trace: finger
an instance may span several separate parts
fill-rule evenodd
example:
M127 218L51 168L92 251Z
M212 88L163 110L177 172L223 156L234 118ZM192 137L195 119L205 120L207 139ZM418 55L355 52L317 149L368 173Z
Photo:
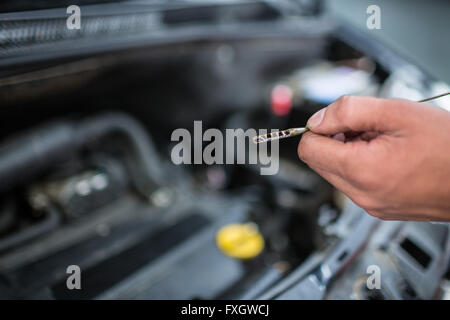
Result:
M354 148L350 145L338 140L310 132L303 134L298 147L298 152L299 158L310 166L319 169L338 175L346 179L350 172L348 168L350 163L354 162L353 150Z
M401 100L392 100L368 97L348 96L344 96L339 99L325 108L319 111L309 119L307 125L310 130L316 133L326 135L333 135L338 133L351 131L358 132L373 131L378 132L389 131L398 127L397 120L401 120L401 115L404 110L403 106L404 102Z
M374 139L378 137L379 133L380 132L372 131L368 131L366 132L365 132L360 135L360 139L364 141L369 141Z
M345 194L350 198L352 198L357 191L349 182L337 175L327 171L311 166L309 167L316 172L322 177L326 180L337 189L344 193Z
M351 137L346 137L345 142L350 142L363 141L368 142L376 138L377 138L380 133L372 131L367 131Z
M368 194L361 190L350 182L343 178L339 176L321 169L310 167L337 189L343 193L356 204L365 210L372 215L379 217L381 215L377 212L372 211L367 206L365 209L363 201L361 203L361 199L368 199Z
M345 142L346 141L346 137L344 133L338 133L332 136L332 138L336 140L341 142Z

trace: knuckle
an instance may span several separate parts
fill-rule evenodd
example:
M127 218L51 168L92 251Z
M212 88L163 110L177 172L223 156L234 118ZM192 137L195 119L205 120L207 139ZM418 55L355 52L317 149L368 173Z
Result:
M355 176L359 171L360 164L358 158L353 156L355 154L352 145L348 145L343 148L336 150L333 156L336 163L336 168L338 169L337 174L344 178L344 179L353 181Z
M335 161L338 165L337 167L338 171L337 174L346 179L350 179L352 177L353 173L353 166L352 161L349 161L348 157L342 152L338 152L334 155Z
M303 137L302 137L299 143L297 152L298 152L299 159L304 162L307 162L308 146L308 140L306 136L305 136Z
M352 96L345 95L345 96L340 97L337 101L336 117L341 121L344 121L350 117L353 111L353 105L354 107L353 100L354 100Z
M388 221L399 220L399 217L388 213L380 209L381 210L366 210L366 212L375 217L379 219L384 221Z
M383 220L389 220L388 217L379 211L373 210L366 210L367 213L376 218Z
M311 133L307 131L301 138L298 147L298 155L301 161L306 162L306 163L311 160L312 156L311 156L314 152L314 142L312 142L313 138Z
M371 197L365 196L360 196L355 199L354 200L355 203L362 208L368 212L373 212L376 214L378 214L380 209L380 207L377 202L372 199Z
M353 164L349 170L351 170L350 177L354 183L364 190L379 190L383 183L387 182L386 176L384 172L380 172L377 168L379 165L372 156L368 156L365 152L361 152L361 150L356 150L352 153L357 160L353 162Z
M364 169L365 168L361 168L357 169L353 169L355 170L354 179L356 183L362 187L367 190L374 190L378 189L380 183L379 180L379 176L378 176L370 170Z

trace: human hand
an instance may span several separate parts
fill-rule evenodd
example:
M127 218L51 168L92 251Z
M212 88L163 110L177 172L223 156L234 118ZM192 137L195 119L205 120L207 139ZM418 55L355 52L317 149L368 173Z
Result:
M310 118L307 125L310 130L302 136L298 149L300 159L372 215L387 220L421 220L450 221L450 112L420 103L399 99L386 99L352 96L345 96L319 111Z

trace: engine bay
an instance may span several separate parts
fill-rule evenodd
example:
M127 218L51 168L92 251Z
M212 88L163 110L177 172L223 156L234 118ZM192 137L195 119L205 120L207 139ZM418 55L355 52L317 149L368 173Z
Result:
M297 153L298 138L281 143L279 170L275 175L261 175L257 164L207 164L175 165L169 156L174 145L170 134L179 127L193 132L194 121L201 120L204 129L253 128L291 128L305 123L311 115L344 93L385 96L413 94L426 96L435 89L433 81L409 65L401 65L388 54L381 57L366 54L367 41L344 29L338 31L324 25L312 34L285 34L203 39L142 46L23 64L2 72L0 80L0 101L2 106L0 156L0 298L32 299L428 299L441 297L448 288L449 233L447 224L381 221L368 215L299 160ZM218 233L230 224L246 226L263 238L264 247L243 259L230 256L230 252L218 246ZM387 284L380 290L369 291L365 286L370 264L380 266ZM81 290L67 290L67 268L74 264L82 270ZM311 277L323 285L306 291ZM280 88L287 90L287 102L277 94ZM245 246L245 239L237 240L232 246Z

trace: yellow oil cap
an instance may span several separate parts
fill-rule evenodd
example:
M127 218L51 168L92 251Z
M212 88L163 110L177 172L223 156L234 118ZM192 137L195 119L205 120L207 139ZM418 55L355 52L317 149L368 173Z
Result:
M216 243L219 249L225 254L231 257L241 259L249 259L255 257L260 254L264 247L264 240L256 225L254 223L236 224L224 225L216 234Z

